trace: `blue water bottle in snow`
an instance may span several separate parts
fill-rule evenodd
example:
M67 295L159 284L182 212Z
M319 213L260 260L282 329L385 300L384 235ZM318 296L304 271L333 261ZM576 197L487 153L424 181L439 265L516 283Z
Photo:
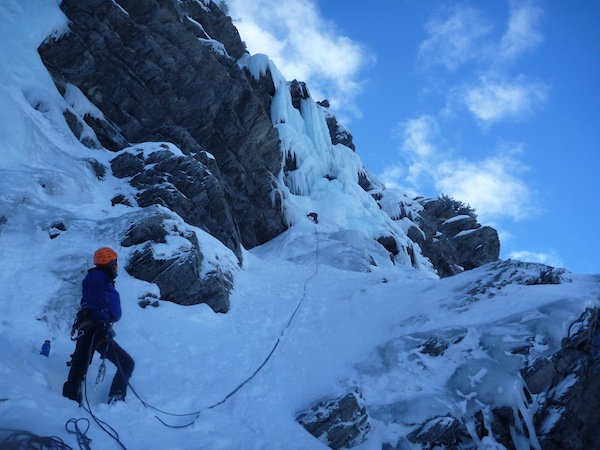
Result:
M49 355L50 347L51 345L50 340L46 340L43 345L41 350L40 354L45 356L48 357Z

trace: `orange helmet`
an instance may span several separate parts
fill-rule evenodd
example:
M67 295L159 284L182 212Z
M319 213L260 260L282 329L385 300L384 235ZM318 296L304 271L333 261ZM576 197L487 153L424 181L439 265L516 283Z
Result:
M107 265L112 263L116 263L118 256L116 252L110 248L106 247L99 248L94 254L94 265Z

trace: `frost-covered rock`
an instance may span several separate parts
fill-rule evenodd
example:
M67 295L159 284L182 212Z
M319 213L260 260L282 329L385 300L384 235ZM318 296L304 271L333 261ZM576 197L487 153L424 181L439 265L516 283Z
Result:
M539 263L531 263L514 260L507 260L494 262L482 267L482 276L477 280L469 284L467 292L471 295L479 297L482 296L492 297L500 292L505 286L514 285L531 286L536 285L570 283L571 279L568 272L564 269L560 268L556 268Z
M423 253L431 262L441 277L451 276L466 270L470 270L499 259L500 243L497 231L490 227L479 224L473 211L461 202L442 196L437 199L419 198L414 201L407 199L401 200L397 207L398 212L392 217L396 220L409 220L411 226L407 226L407 234L414 242L418 244ZM418 203L419 207L415 207L414 203Z
M462 316L477 317L477 322L467 326L459 325L436 329L435 318L416 316L399 324L399 330L429 327L428 331L403 333L378 348L369 360L357 366L364 382L361 386L368 400L366 407L370 417L396 427L400 425L402 438L389 439L386 449L407 449L405 439L426 448L586 449L600 447L596 431L597 412L600 407L600 338L598 332L600 317L597 307L580 312L571 287L572 275L545 265L508 260L494 263L441 280L446 286L446 295L435 304L446 315L451 310ZM485 318L476 313L485 305L504 305L512 295L514 300L508 310L515 313ZM541 308L535 306L538 297L558 285L568 294Z
M227 204L218 168L214 160L204 152L195 156L182 154L177 148L167 144L144 145L125 150L111 161L112 173L119 178L127 178L130 184L139 191L133 196L139 206L161 205L175 212L189 224L201 228L216 237L235 253L241 261L241 237Z
M49 41L40 48L42 58L71 108L68 115L73 133L93 147L98 142L110 150L119 150L133 143L159 141L172 142L186 154L199 154L206 149L213 155L220 169L212 175L220 179L229 214L234 220L245 248L251 248L267 241L286 229L281 206L273 194L282 159L277 134L271 123L263 92L256 93L236 61L246 50L231 20L212 2L152 0L65 0L59 5L69 19L70 32L57 41ZM217 42L222 44L222 51L215 51Z
M149 208L131 225L121 243L125 247L132 248L125 268L129 274L137 278L157 285L160 289L161 299L184 305L206 303L216 312L226 313L230 306L229 293L233 285L233 274L226 270L227 264L212 264L205 256L205 252L209 256L214 249L209 246L201 246L196 233L177 217L155 208Z
M408 435L407 439L412 442L424 445L429 448L434 448L438 447L445 448L456 448L461 443L469 439L469 436L465 427L457 418L450 416L443 416L430 419Z
M357 392L352 392L335 399L321 402L313 406L310 410L299 415L296 419L305 429L332 449L351 448L363 442L368 438L371 428L365 408L361 404L361 394Z
M543 450L571 450L600 448L600 436L598 432L598 412L600 408L600 335L599 331L600 317L598 308L589 308L579 318L570 325L568 335L562 340L561 349L550 357L537 359L523 369L523 378L534 395L541 407L535 417L538 432Z

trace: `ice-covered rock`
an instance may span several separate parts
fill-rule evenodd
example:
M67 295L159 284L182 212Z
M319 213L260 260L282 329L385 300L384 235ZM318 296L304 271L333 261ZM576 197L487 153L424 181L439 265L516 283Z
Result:
M418 199L423 208L413 220L417 226L410 229L408 233L410 238L418 244L437 270L439 275L443 277L454 275L463 271L472 269L498 260L500 251L500 243L497 231L489 226L483 226L477 222L476 216L470 208L461 202L442 196L437 199Z
M226 313L229 309L229 294L233 284L233 264L227 271L226 256L219 265L213 263L207 258L214 250L207 246L201 245L197 235L201 231L195 231L176 216L158 207L146 209L131 225L121 243L125 247L131 249L125 268L129 274L139 279L155 284L159 287L161 299L184 305L206 303L216 312ZM205 240L213 239L206 235ZM233 253L229 259L231 265Z
M323 401L315 405L308 411L300 414L296 419L305 429L332 449L351 448L363 442L368 438L371 428L365 408L361 404L361 394L357 392L351 392L335 399Z
M549 357L536 359L522 370L524 379L532 393L536 395L540 408L535 417L537 430L544 450L570 450L600 448L600 437L598 433L598 411L600 407L600 356L599 309L590 307L581 316L569 326L568 334L562 341L560 350Z
M157 141L174 143L184 154L199 154L206 149L213 155L219 167L213 174L220 182L227 205L227 212L234 220L243 244L247 249L262 244L286 229L281 206L272 194L282 161L277 132L272 125L262 92L255 93L246 75L236 62L246 49L230 19L213 3L188 0L178 2L142 0L113 2L104 0L64 0L60 5L69 20L69 32L58 40L49 40L39 49L42 58L71 108L66 115L75 135L89 146L99 144L112 151L120 150L134 143ZM222 44L224 52L214 52L215 40Z
M122 152L111 161L112 173L119 178L127 178L130 185L138 190L133 197L139 207L147 207L153 205L161 205L175 212L187 223L202 229L219 239L241 259L241 237L225 198L224 189L218 167L213 159L204 152L196 155L185 155L172 145L166 143L133 147Z

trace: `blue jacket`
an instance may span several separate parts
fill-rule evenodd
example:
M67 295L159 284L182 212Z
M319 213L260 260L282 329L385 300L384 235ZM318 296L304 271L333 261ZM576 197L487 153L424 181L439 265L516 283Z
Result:
M88 308L95 322L99 323L106 322L110 323L118 321L122 314L119 294L115 289L113 277L101 268L97 267L89 270L87 275L82 283L82 294L81 305Z

